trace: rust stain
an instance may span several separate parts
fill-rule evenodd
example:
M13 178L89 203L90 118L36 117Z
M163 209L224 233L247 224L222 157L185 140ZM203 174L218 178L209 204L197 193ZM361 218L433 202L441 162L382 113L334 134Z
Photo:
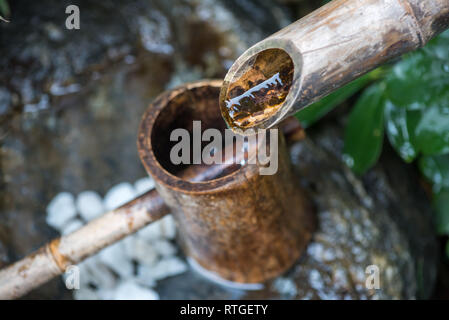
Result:
M59 250L60 238L51 241L47 246L51 256L60 270L61 272L65 272L66 268L71 264L72 264L71 260L62 254L61 254Z
M27 272L30 266L29 264L25 264L21 266L18 270L19 275L24 278L27 278Z
M128 229L131 230L133 229L134 219L134 217L132 216L128 216Z
M28 276L28 271L33 263L36 257L36 256L45 254L45 248L39 248L38 250L30 254L26 260L25 259L25 264L22 265L18 270L19 275L23 278L27 278Z

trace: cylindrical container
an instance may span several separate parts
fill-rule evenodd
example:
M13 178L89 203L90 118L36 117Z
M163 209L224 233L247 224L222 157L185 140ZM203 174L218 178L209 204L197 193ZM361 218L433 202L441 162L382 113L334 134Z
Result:
M292 174L290 163L283 136L279 134L277 173L270 175L261 175L259 164L247 164L240 166L235 166L216 179L202 182L193 182L180 178L177 174L185 169L185 165L174 165L170 159L171 149L176 142L170 141L172 131L179 128L187 129L192 136L193 120L201 121L202 129L215 128L223 132L226 127L220 113L218 102L219 93L222 81L212 80L188 84L162 94L150 105L143 117L138 136L138 148L141 159L147 171L155 181L157 190L171 209L177 222L181 244L186 255L206 270L223 279L240 283L258 283L278 275L289 268L300 256L310 239L315 226L314 214L303 190L298 187L298 178Z

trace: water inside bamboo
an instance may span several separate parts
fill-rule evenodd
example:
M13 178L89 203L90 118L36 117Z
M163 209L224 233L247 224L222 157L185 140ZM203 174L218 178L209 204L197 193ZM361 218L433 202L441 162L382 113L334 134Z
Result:
M252 58L242 66L237 74L238 76L229 83L226 94L221 98L220 105L227 123L232 127L237 127L243 129L251 128L272 116L278 111L284 102L292 85L294 68L293 62L289 55L284 51L280 49L269 49L261 52Z

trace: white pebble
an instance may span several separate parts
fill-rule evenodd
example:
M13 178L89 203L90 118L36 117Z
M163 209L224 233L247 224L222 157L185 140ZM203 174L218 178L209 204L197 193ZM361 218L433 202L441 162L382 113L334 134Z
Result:
M137 273L136 280L139 282L143 284L147 284L147 282L149 286L154 286L155 282L156 284L156 279L154 276L151 268L147 266L143 265L139 265L137 269Z
M138 271L138 275L146 272L150 275L156 280L164 279L165 278L183 273L187 270L187 266L185 262L180 259L176 257L169 257L159 261L155 266L148 268L144 266L139 266Z
M175 246L170 242L166 240L157 240L152 243L152 246L157 253L162 256L165 257L171 256L175 254L177 250Z
M130 183L123 182L111 188L106 194L104 198L104 206L106 210L113 210L122 205L133 199L136 195L135 191L133 187Z
M73 194L66 192L61 192L54 197L51 201L47 207L47 213L46 222L51 226L60 231L67 222L76 216L76 209Z
M157 240L163 238L169 239L173 239L176 235L176 225L172 215L166 215L161 219L152 223L141 230L136 234L140 237L148 241L152 241Z
M117 288L114 295L114 300L158 300L159 296L156 292L152 290L139 285L133 281L123 281Z
M137 232L138 237L139 237L147 241L153 241L161 238L162 236L162 224L160 220L152 223Z
M87 259L78 265L80 269L80 281L83 288L91 284L95 285L98 289L110 289L115 287L117 280L116 276L112 272L106 265L102 263L98 256L94 256Z
M155 186L154 181L153 179L149 177L145 177L138 180L134 183L134 187L138 196L148 191L153 189Z
M100 288L97 292L98 298L102 300L113 300L115 295L116 289L117 288L110 289L106 289Z
M99 296L98 296L96 291L93 289L87 287L85 288L81 288L77 290L74 290L74 299L79 300L98 300Z
M85 224L79 219L72 219L74 220L70 220L62 229L61 233L62 235L66 235L71 233L77 230L83 226Z
M165 215L161 220L163 231L163 236L168 239L174 239L176 235L176 224L174 219L172 215Z
M104 212L104 209L101 196L97 192L93 191L83 191L77 196L76 203L76 207L78 211L82 218L86 221L90 221L99 216Z
M158 254L150 243L141 238L134 236L132 236L125 239L124 243L127 257L147 266L153 266L156 262L158 258Z
M118 242L104 249L99 253L99 257L102 262L122 277L126 278L132 276L133 272L133 267L132 263L126 255L124 246L123 242Z
M134 279L134 281L147 287L152 287L156 286L156 281L152 275L148 272L139 272L139 268L138 271L137 275ZM141 267L142 270L147 270L148 268Z
M279 277L274 281L273 286L282 294L288 295L292 298L296 296L298 292L297 286L296 285L294 281L289 278L285 278Z

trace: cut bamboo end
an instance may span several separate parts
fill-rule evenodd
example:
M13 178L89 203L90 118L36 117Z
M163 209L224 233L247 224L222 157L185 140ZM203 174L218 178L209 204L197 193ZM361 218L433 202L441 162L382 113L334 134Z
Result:
M284 51L294 64L293 82L285 101L276 110L253 120L249 127L256 129L266 129L274 126L287 117L340 88L351 81L390 60L423 46L432 38L449 27L449 2L445 0L335 0L331 2L251 47L239 57L227 73L221 93L222 109L223 116L229 127L240 134L247 135L248 127L236 123L224 103L228 95L228 91L234 82L241 77L242 70L259 54L267 50L278 49ZM267 64L267 68L273 67Z

